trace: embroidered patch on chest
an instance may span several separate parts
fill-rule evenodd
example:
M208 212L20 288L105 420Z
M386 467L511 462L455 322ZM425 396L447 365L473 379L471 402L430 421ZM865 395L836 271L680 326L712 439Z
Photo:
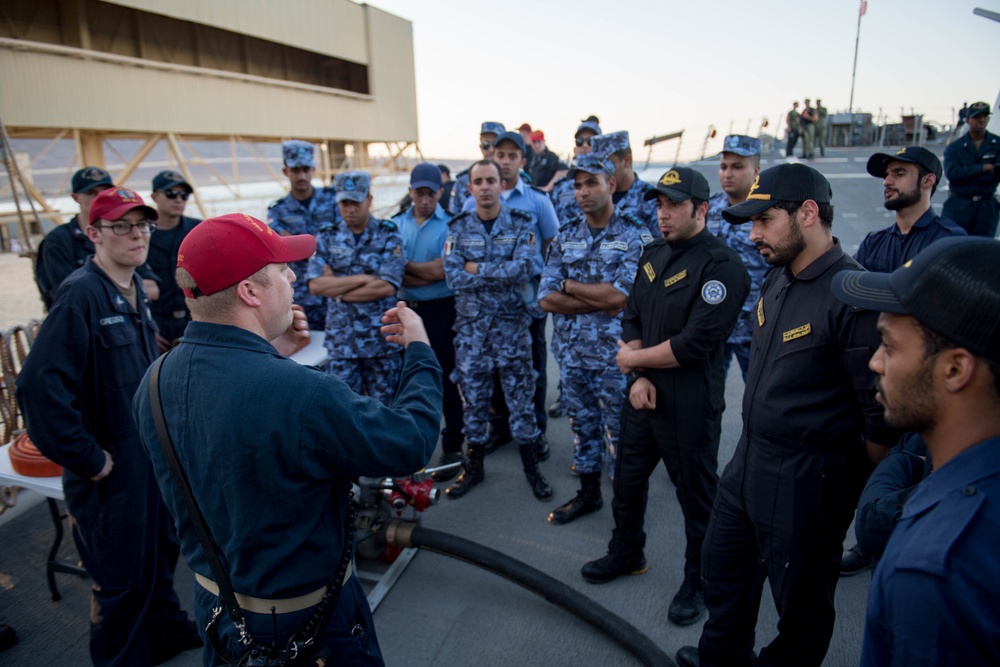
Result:
M651 263L647 262L642 267L645 274L649 282L651 283L656 279L656 275Z
M685 269L680 272L664 280L664 287L669 287L687 278L688 273L686 269Z
M806 324L785 332L782 334L783 344L811 334L811 324Z
M605 241L601 243L600 248L602 250L613 250L626 251L628 247L627 243L623 241Z

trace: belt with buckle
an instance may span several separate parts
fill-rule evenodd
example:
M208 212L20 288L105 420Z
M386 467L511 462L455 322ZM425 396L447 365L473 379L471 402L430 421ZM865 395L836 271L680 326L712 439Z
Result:
M291 613L307 609L319 603L327 593L326 585L312 592L292 598L267 600L238 593L234 596L242 609L249 612L261 614L270 614L273 607L276 614ZM214 595L219 596L219 586L213 581L195 572L195 579L203 588ZM353 573L353 564L349 564L343 581L345 585Z

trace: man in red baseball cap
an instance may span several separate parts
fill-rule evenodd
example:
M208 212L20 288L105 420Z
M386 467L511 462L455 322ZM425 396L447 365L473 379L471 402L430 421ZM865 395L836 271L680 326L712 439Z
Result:
M17 395L31 439L46 456L64 467L63 484L68 512L73 518L73 534L80 557L94 583L91 605L90 657L94 665L146 665L163 663L181 651L202 645L196 629L181 608L172 584L177 555L176 531L155 483L152 466L142 447L130 412L133 394L147 368L158 355L155 324L143 282L135 270L146 262L149 241L157 215L134 191L114 186L99 193L90 205L86 235L94 247L94 255L65 279L17 380Z
M307 623L319 629L308 649L311 664L317 650L337 657L338 664L381 665L382 659L365 593L355 575L337 576L339 564L351 561L349 500L352 477L406 476L425 465L436 447L443 398L441 371L420 318L401 301L382 317L385 339L407 348L392 410L373 398L356 395L342 380L285 358L273 346L293 336L293 274L287 263L309 258L317 246L311 234L281 236L251 215L233 214L203 221L187 235L179 248L177 278L193 318L180 343L164 360L157 380L164 417L174 446L242 610L246 632L255 644L278 653L293 650L291 640ZM182 554L196 575L195 612L200 628L210 626L227 652L238 655L247 649L229 616L211 620L219 601L216 577L173 480L152 418L148 374L135 394L134 415L168 507L177 519ZM225 664L210 646L206 649L205 664ZM327 604L320 604L330 589L334 598Z

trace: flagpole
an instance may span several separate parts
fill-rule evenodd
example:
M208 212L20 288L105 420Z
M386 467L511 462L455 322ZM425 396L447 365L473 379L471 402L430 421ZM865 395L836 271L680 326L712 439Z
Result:
M848 136L848 145L852 145L853 135L853 102L856 74L857 59L859 43L861 19L865 12L867 3L866 0L862 0L859 8L854 57L854 61L852 71L852 78L849 107L850 123L850 130Z

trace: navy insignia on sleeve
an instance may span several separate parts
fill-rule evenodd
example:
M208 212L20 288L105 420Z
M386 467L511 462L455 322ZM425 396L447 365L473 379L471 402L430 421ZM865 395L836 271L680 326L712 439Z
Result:
M704 284L701 291L702 298L707 303L711 305L716 305L722 302L726 298L727 292L725 285L721 282L717 280L711 280Z

